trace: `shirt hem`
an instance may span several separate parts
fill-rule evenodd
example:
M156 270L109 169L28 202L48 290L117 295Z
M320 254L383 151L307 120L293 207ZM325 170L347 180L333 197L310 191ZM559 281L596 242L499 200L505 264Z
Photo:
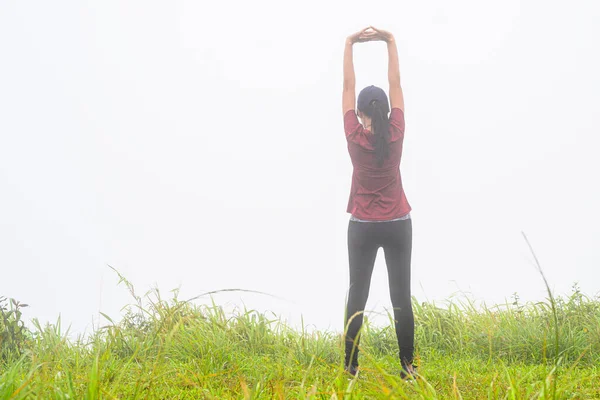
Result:
M411 209L401 215L393 217L380 219L376 219L361 217L351 213L350 212L352 218L353 217L362 221L369 222L383 222L395 220L405 217L411 213L412 209Z

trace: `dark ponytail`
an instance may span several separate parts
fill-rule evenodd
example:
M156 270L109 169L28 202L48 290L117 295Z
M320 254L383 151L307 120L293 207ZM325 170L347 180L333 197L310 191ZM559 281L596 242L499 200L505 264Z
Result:
M366 113L371 119L371 126L375 139L375 149L378 166L381 167L385 159L389 158L389 142L390 138L389 127L389 121L388 117L389 109L387 102L378 101L373 99L370 103Z

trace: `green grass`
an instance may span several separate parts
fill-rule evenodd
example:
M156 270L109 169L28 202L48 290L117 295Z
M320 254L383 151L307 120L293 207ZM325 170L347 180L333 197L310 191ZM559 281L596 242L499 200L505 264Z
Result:
M360 356L361 371L357 380L349 380L342 369L343 349L341 335L330 332L293 331L277 317L242 309L227 315L218 305L198 305L173 298L165 301L156 290L141 298L136 296L131 285L125 280L136 302L127 308L119 323L114 323L105 315L107 325L85 338L68 340L59 323L43 326L38 324L24 342L0 359L0 399L31 399L144 399L148 398L235 399L307 398L316 399L368 398L411 399L600 399L600 301L583 296L576 288L570 297L535 303L520 304L517 298L503 306L487 307L467 299L450 301L442 307L414 300L417 360L422 378L413 383L401 381L398 376L397 346L392 325L373 328L366 317ZM556 347L554 340L556 331L559 339Z

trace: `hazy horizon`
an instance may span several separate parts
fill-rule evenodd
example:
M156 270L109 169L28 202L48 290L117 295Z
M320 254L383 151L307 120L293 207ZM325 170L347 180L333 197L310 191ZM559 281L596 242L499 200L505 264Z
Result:
M370 24L392 31L397 38L406 108L406 136L401 172L413 220L412 294L420 301L441 301L460 291L489 304L500 303L518 293L522 301L544 299L547 293L520 232L527 233L555 294L569 294L575 281L590 297L599 294L600 224L598 173L600 66L600 6L590 0L573 3L508 1L497 5L470 1L380 2L367 7L358 1L285 3L271 1L222 3L114 1L12 2L0 2L0 266L0 294L30 304L23 317L55 322L58 315L78 333L88 329L101 311L115 318L131 299L108 264L124 274L142 294L156 285L167 298L169 290L180 287L180 299L219 289L238 288L268 293L274 297L242 292L215 295L217 303L265 310L324 329L342 329L348 278L346 235L349 216L346 212L352 170L343 133L341 105L343 43L346 36ZM358 88L373 84L386 88L386 54L383 42L356 45L355 62ZM391 307L382 252L376 262L367 309L377 314Z

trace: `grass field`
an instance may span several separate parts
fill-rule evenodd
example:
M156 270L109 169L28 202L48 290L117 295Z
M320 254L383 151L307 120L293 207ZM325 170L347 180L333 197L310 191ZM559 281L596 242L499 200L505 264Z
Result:
M293 330L276 318L249 309L227 314L217 305L197 305L172 298L165 301L156 290L141 298L136 296L130 284L125 280L136 301L124 311L121 321L114 323L105 315L108 324L84 339L68 340L59 323L29 329L22 324L21 304L3 299L0 326L0 399L7 399L272 399L302 398L326 399L600 399L600 301L586 297L575 288L571 297L521 305L516 298L505 306L483 307L467 300L449 302L442 307L414 300L417 354L420 379L408 383L399 378L400 365L396 358L397 346L392 327L372 328L366 318L361 346L361 371L357 379L349 379L342 369L343 350L341 335L328 332L306 332Z

